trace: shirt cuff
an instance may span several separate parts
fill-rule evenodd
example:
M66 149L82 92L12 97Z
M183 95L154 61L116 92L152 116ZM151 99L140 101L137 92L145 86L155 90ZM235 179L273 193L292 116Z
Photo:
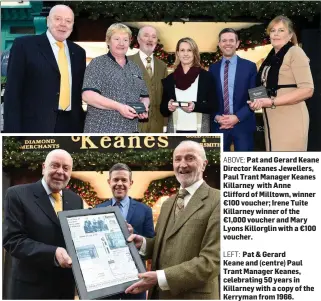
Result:
M170 290L169 286L168 285L164 270L156 270L157 276L158 284L161 290Z
M145 256L146 254L146 240L144 236L143 238L143 242L141 248L140 247L139 253L141 256Z

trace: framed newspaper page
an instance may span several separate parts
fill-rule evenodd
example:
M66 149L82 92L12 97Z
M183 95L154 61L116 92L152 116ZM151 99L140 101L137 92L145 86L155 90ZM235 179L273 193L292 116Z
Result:
M67 251L72 260L72 268L80 299L98 299L124 292L130 285L138 281L138 274L146 271L140 256L133 242L128 243L127 239L130 234L127 228L126 223L118 207L113 207L109 206L104 208L74 210L58 212L58 216L66 244Z

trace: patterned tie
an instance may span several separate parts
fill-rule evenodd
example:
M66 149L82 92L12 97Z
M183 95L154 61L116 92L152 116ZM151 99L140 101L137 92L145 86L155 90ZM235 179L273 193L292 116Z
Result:
M120 201L118 202L117 200L115 204L114 205L114 206L118 206L118 207L120 210L122 215L124 216L123 209L122 210L123 207Z
M152 58L149 56L145 59L147 60L146 68L147 72L151 78L153 75L153 73L151 63Z
M63 110L65 110L69 107L70 103L70 85L69 80L68 61L65 53L63 41L62 43L58 41L57 44L60 49L59 48L58 59L58 65L61 77L60 80L60 87L59 108Z
M62 205L62 199L60 193L53 193L55 192L51 193L51 194L55 201L54 204L54 209L56 213L57 214L59 214L57 213L63 210Z
M185 189L180 189L177 198L176 202L175 215L175 219L178 215L178 214L184 210L184 198L190 193Z
M228 115L230 114L229 109L229 100L228 83L228 69L230 61L228 60L225 61L224 76L224 92L223 96L224 102L224 115Z

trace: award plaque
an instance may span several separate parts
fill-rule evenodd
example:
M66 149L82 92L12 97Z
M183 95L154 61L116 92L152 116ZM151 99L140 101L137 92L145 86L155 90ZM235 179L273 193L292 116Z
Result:
M72 260L72 268L80 299L98 299L124 292L129 286L138 281L138 273L142 273L146 271L140 256L133 242L128 243L127 239L130 234L127 228L126 223L118 207L113 207L109 206L104 208L86 209L66 211L59 212L58 215L66 244L67 251Z
M270 97L268 96L266 88L263 86L258 86L260 87L253 88L248 90L249 96L251 101L254 101L256 99L262 98L266 98Z
M146 109L144 103L140 102L135 102L133 103L128 103L128 105L135 109L135 110L137 114L141 114L146 112Z
M188 107L188 102L182 102L174 101L176 102L172 102L172 105L179 107Z

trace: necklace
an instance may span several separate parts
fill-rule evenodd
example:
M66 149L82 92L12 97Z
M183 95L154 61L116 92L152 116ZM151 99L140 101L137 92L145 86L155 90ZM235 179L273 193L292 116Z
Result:
M267 79L268 73L271 67L272 66L265 66L262 72L261 81L263 85L265 85L267 81Z

